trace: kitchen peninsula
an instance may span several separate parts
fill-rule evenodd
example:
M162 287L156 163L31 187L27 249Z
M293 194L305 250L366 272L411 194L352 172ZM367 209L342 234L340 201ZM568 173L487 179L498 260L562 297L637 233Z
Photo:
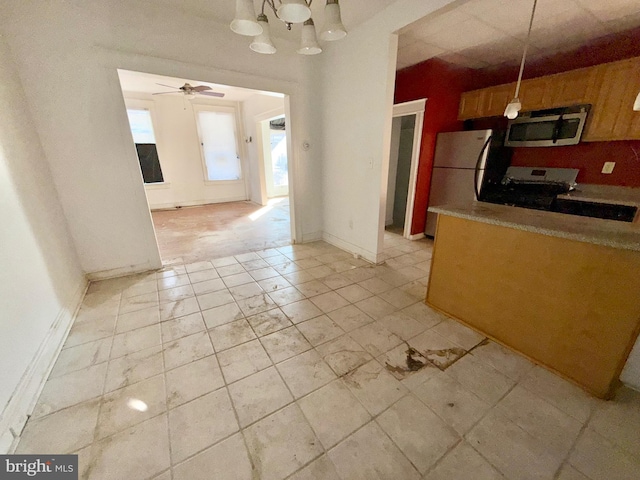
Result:
M433 207L428 210L439 215L426 303L575 382L601 399L610 397L640 329L640 224L603 220L473 201L469 204Z

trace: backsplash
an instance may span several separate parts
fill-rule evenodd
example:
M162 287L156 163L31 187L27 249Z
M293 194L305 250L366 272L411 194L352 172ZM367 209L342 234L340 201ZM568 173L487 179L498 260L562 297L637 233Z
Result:
M577 181L578 183L640 187L640 140L632 141L592 142L565 147L515 148L512 159L512 165L519 166L552 167L561 168L576 168L580 170ZM616 162L613 174L602 174L601 170L605 161Z

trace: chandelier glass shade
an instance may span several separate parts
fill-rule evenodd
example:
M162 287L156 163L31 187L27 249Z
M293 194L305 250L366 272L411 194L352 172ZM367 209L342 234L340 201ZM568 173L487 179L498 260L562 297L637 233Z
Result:
M260 14L256 15L253 0L236 0L236 15L230 26L232 31L241 35L254 37L249 49L258 53L267 54L274 54L277 50L270 36L269 22L265 12L265 7L269 7L277 19L285 23L287 30L291 30L293 24L302 24L300 46L296 52L305 55L313 55L321 53L322 49L318 42L318 37L324 41L334 41L345 37L347 32L342 22L339 0L326 0L324 25L318 36L316 30L312 16L311 5L313 0L262 0L262 6Z
M320 39L327 41L335 41L344 38L347 34L346 30L343 24L342 24L340 8L337 0L328 0L325 9L325 22L322 30L320 34Z
M250 45L250 49L258 53L267 54L273 54L277 52L276 48L271 40L268 19L266 15L260 14L257 19L262 29L262 33L254 37L253 41Z
M302 23L311 18L311 10L305 0L282 0L280 5L277 9L277 16L286 23Z
M238 34L248 36L255 36L262 33L262 28L256 19L256 15L254 9L253 0L236 0L236 15L230 26L231 30Z

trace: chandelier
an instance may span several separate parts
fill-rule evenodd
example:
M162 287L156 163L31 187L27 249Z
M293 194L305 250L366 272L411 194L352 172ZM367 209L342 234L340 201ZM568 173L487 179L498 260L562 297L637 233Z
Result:
M311 17L312 12L310 7L313 0L262 0L261 13L256 16L253 0L236 0L236 15L230 26L232 31L241 35L254 37L250 47L253 51L264 54L274 54L277 50L270 37L269 20L265 13L265 6L269 7L277 18L285 23L287 30L291 30L293 24L302 23L301 45L297 53L305 55L313 55L321 53L322 49L318 43L314 21ZM327 41L339 40L348 34L342 23L340 8L337 0L327 0L325 8L325 23L319 35L320 39Z

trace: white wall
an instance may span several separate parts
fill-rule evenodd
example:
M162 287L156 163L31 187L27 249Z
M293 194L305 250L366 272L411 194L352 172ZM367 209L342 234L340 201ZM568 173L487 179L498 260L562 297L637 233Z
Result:
M252 142L245 144L249 166L250 176L249 197L251 201L260 204L264 204L266 200L263 196L261 185L261 170L263 173L262 157L258 137L258 132L256 126L256 117L260 117L274 111L284 111L284 102L282 98L263 95L255 95L242 102L242 107L245 137L252 137Z
M278 55L264 56L249 51L246 39L231 32L228 25L151 2L133 2L121 0L53 0L48 2L16 0L6 0L0 4L0 27L14 56L33 116L64 209L83 269L94 276L110 276L154 268L161 265L135 150L131 140L116 68L178 77L195 78L203 81L290 94L290 110L292 118L293 168L301 183L292 198L296 216L304 217L304 221L294 222L298 242L316 237L322 226L320 188L309 182L319 177L320 161L313 161L315 152L304 152L298 147L308 137L312 124L309 120L305 67L310 62L295 54L293 45L280 40Z
M383 246L383 229L385 218L387 180L397 44L397 36L391 34L396 30L452 2L448 0L425 1L421 0L399 0L349 33L347 37L334 45L328 45L320 60L321 65L316 86L322 91L321 126L323 161L323 200L324 238L328 241L376 262Z
M640 336L636 342L634 347L631 352L620 378L624 383L638 391L640 391Z
M393 224L393 219L395 196L395 188L398 164L400 145L401 123L401 117L394 117L392 123L392 129L390 143L390 147L389 170L387 183L386 210L385 226Z
M19 433L35 398L67 331L86 284L74 248L39 138L31 118L21 85L4 41L0 36L0 110L2 114L0 125L0 216L2 223L0 236L0 453L8 452L13 439L10 428Z
M159 158L163 174L164 184L145 184L145 189L150 209L167 208L244 200L248 198L247 187L249 183L250 170L245 147L240 106L238 102L204 99L187 100L179 95L154 96L137 93L124 92L127 108L148 108L152 115ZM236 181L210 182L206 180L198 133L196 109L216 106L234 108L236 116L238 143L242 166L242 179Z

